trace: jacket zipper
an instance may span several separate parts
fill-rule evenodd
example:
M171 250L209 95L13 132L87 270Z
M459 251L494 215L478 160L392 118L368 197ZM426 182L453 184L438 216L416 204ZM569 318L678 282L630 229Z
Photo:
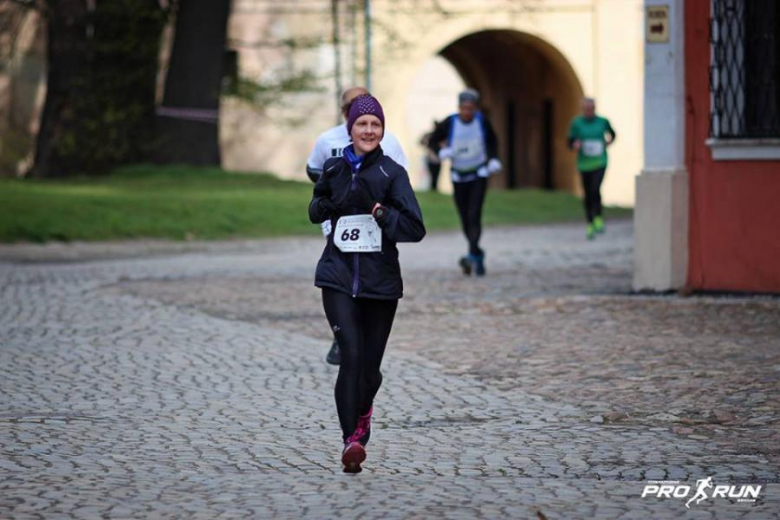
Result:
M354 268L352 294L353 298L357 297L358 290L359 270L359 253L353 253L353 264ZM350 191L354 191L356 188L356 183L357 173L353 172L350 187Z

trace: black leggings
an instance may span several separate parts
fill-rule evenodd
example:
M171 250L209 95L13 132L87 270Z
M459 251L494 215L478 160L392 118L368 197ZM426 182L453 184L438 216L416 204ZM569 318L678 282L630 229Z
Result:
M584 203L587 220L589 223L593 222L594 218L602 215L602 208L600 192L600 187L604 177L605 172L605 168L601 168L596 170L580 172L585 196Z
M383 300L363 298L354 298L347 294L331 289L324 288L322 292L323 303L326 316L339 344L341 357L335 391L336 404L340 423L345 440L356 430L358 415L365 415L371 407L382 382L380 368L387 341L390 333L399 300Z
M480 256L484 253L479 247L479 242L481 235L482 228L481 223L482 209L486 194L487 188L487 179L483 178L479 178L469 182L457 182L453 183L455 201L460 217L463 231L469 243L469 254Z

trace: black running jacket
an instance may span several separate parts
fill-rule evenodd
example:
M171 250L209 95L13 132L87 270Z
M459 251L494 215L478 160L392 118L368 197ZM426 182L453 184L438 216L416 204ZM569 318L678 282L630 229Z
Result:
M403 285L396 244L400 242L420 242L426 233L420 208L405 169L383 154L380 146L364 157L358 173L353 176L349 163L343 157L327 159L323 167L323 173L315 185L313 197L309 206L309 216L312 223L318 224L330 219L334 230L339 217L345 215L368 214L365 210L361 211L354 207L346 210L329 210L323 207L322 199L328 199L337 206L342 205L350 190L362 189L383 206L384 215L376 220L383 233L382 251L373 253L344 253L335 246L333 241L334 231L327 238L327 243L316 268L315 283L317 287L334 289L356 297L379 299L400 299L403 294Z

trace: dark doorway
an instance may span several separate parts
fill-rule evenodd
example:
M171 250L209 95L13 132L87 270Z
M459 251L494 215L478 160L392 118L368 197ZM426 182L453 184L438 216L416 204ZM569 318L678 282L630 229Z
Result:
M513 101L508 101L506 108L506 136L507 164L505 165L507 174L507 187L513 190L517 185L517 177L515 155L516 142L515 144L516 127L517 126L515 105Z
M440 55L449 61L461 76L465 84L480 91L484 110L489 116L498 135L500 158L504 167L501 173L491 178L491 186L511 188L529 187L575 191L579 188L576 168L576 157L567 147L565 129L576 114L583 94L581 86L569 63L556 49L543 40L529 34L510 30L489 30L470 34L451 43L440 51Z
M554 174L554 158L553 143L554 135L553 100L548 98L544 100L542 108L543 159L543 178L542 187L547 190L551 190L555 189Z

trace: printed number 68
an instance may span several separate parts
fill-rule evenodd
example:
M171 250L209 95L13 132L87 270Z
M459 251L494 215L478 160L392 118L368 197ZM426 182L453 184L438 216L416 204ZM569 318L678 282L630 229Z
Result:
M341 241L355 241L359 240L360 234L360 229L356 228L351 230L344 230L341 236Z

